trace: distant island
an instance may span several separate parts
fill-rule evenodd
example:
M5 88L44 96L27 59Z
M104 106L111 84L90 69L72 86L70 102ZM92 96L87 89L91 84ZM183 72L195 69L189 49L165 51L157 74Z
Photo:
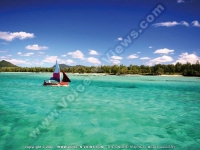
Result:
M151 75L175 75L192 76L196 76L200 77L200 64L198 60L195 64L188 63L184 64L179 63L179 62L174 65L175 64L157 64L153 66L146 66L142 65L140 66L134 65L124 66L126 65L100 66L97 67L93 66L83 66L81 65L71 66L64 64L59 64L60 67L63 71L71 73L104 73L112 75L121 75L130 74ZM55 66L49 68L41 67L19 67L11 63L4 60L0 61L0 72L53 72Z
M3 60L1 61L0 62L0 68L3 67L19 67L11 63L4 60Z

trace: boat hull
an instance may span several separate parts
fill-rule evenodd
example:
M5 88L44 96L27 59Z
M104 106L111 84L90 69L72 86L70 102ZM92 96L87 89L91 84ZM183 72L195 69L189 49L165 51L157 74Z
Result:
M64 82L56 83L49 83L45 81L44 81L43 85L46 86L68 86L70 84L68 82Z

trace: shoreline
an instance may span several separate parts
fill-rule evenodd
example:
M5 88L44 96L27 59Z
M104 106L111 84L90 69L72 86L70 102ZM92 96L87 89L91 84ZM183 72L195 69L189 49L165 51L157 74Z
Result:
M164 75L166 74L160 75L152 75L138 74L120 74L122 75L115 74L101 73L67 73L70 74L77 76L87 76L91 75L98 76L155 76L170 77L185 77L182 75L176 75L178 74L174 75ZM51 72L0 72L1 73L47 73L51 74Z
M186 76L179 74L170 75L166 74L160 75L144 74L120 74L122 75L118 74L114 74L102 73L68 73L66 74L71 74L75 76L121 76L132 77L130 76L134 77L145 76L149 76L153 77L151 76L168 77L197 77L199 78L200 76ZM26 73L41 74L46 74L44 73L52 74L52 72L0 72L1 73L23 73L28 74Z

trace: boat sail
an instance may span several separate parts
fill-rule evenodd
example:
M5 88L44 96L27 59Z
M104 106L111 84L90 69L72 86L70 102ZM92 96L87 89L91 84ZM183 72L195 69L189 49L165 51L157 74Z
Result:
M53 75L50 79L50 80L54 80L58 82L60 82L60 70L59 66L57 62L57 59L56 62L55 69Z
M44 84L42 85L48 86L46 85L53 86L68 86L71 81L65 73L66 72L62 71L63 75L63 78L61 82L60 79L60 68L57 62L57 61L56 59L56 63L54 72L52 76L49 81L50 82L46 82L44 79ZM51 80L57 81L55 82L51 82Z
M71 82L71 81L65 73L66 72L62 71L63 75L63 79L62 82Z

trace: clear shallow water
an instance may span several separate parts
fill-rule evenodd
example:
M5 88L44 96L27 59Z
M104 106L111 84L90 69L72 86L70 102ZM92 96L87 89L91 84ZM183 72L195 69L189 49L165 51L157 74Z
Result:
M42 86L43 80L48 78L52 75L48 73L0 73L0 149L17 150L25 149L24 146L54 146L49 149L57 149L57 147L62 145L66 146L73 145L82 146L86 145L97 146L104 145L104 149L108 149L107 145L128 145L130 150L130 145L135 146L146 146L147 150L149 145L154 146L165 146L172 145L179 149L200 149L200 78L174 77L140 76L94 76L89 85L84 85L84 80L88 76L75 76L69 73L69 76L72 81L69 87L46 87ZM58 105L59 102L63 104L63 100L69 105L65 108ZM40 134L34 133L38 127ZM52 117L51 113L56 115ZM73 97L74 95L74 99L68 99Z

